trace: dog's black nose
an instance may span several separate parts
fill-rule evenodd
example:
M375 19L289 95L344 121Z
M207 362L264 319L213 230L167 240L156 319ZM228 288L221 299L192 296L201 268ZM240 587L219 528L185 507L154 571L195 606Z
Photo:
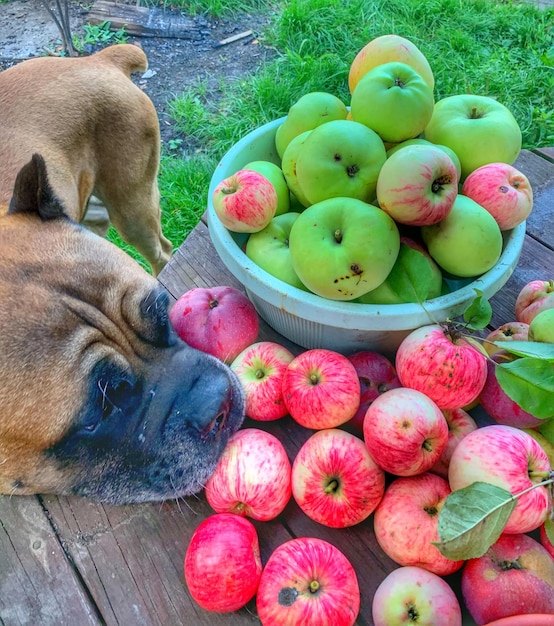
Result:
M157 398L152 402L161 401L166 403L166 417L161 425L164 436L169 436L180 428L187 428L196 432L200 440L207 441L217 437L221 433L230 434L239 428L244 417L244 396L240 383L232 371L224 364L213 357L187 347L176 352L165 373L171 378L165 383L160 381L156 391Z

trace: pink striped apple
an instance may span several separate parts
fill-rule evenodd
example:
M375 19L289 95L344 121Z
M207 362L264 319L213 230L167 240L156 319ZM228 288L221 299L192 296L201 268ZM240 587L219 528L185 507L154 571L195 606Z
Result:
M448 482L438 475L427 472L416 476L396 478L386 489L384 496L374 513L374 532L379 545L388 556L400 565L422 567L440 576L448 575L460 569L464 562L451 560L442 555L433 543L438 541L438 521L439 513L447 497L451 492Z
M406 388L397 388L388 391L376 398L367 410L363 425L365 443L372 457L378 465L388 472L400 476L412 476L427 471L436 463L446 446L448 438L448 425L443 414L433 400L417 390Z
M491 355L500 350L494 343L497 341L528 341L529 324L516 321L510 321L501 325L489 333L486 337L483 346L486 352Z
M436 463L430 469L430 471L446 479L448 478L448 470L451 457L455 448L462 439L470 432L476 430L478 426L471 416L466 410L459 408L460 409L444 410L443 414L448 425L448 439L447 444Z
M249 517L261 521L273 519L283 511L291 496L291 467L286 451L277 437L260 429L254 428L245 428L234 433L229 440L213 473L206 483L205 488L206 499L212 508L219 513L227 512Z
M360 591L355 571L345 555L336 547L324 540L310 537L301 537L284 542L271 554L263 570L256 598L256 606L259 618L263 626L288 626L292 625L313 626L331 625L336 626L354 626L358 615L360 604Z
M372 603L372 614L374 626L399 626L403 624L442 626L462 626L462 616L460 604L453 590L445 580L424 568L412 566L405 566L393 570L379 585L374 595Z
M184 568L185 581L192 598L205 610L220 613L227 613L235 611L246 605L256 594L262 571L262 566L257 532L252 522L240 516L228 513L223 513L208 517L197 527L192 536L185 555Z
M283 378L283 397L288 410L292 418L304 427L313 429L334 428L348 421L355 415L360 403L360 384L356 370L347 357L335 351L326 349L311 349L300 353L288 366Z
M496 220L501 230L512 229L524 221L530 215L533 205L533 192L528 178L521 172L513 166L506 163L496 162L484 165L471 172L464 182L461 193L470 198L486 209Z
M243 169L224 179L215 187L212 198L212 202L215 213L225 227L234 232L249 233L257 232L269 224L277 209L278 200L275 188L271 182L262 174L253 170Z
M294 499L307 516L319 523L334 528L343 528L360 523L372 513L382 498L385 487L385 473L371 457L363 441L356 436L340 429L323 429L310 436L297 453L292 466L292 491Z
M436 324L432 324L415 329L401 342L396 355L396 371L403 386L415 389L427 395L442 409L453 409L465 407L474 401L479 395L485 383L487 374L486 356L454 329Z
M230 365L243 387L246 402L245 415L255 420L262 421L271 421L285 416L288 412L283 398L282 387L282 380L288 364L293 360L294 356L288 349L277 343L269 341L255 342L247 347L234 359Z
M420 226L434 224L442 220L449 214L458 192L458 178L455 166L452 160L443 150L430 144L408 146L389 156L380 170L377 182L377 199L380 207L398 223L413 226Z
M539 312L549 309L554 308L554 280L538 280L531 281L522 287L516 299L515 305L515 312L517 321L529 324Z
M449 468L448 480L452 490L458 490L477 481L489 483L505 489L514 495L545 480L548 476L551 469L547 454L536 440L521 429L503 425L490 425L479 428L470 433L459 442L452 455ZM537 486L518 498L516 507L512 512L503 531L509 534L526 533L536 529L545 521L550 506L548 486Z

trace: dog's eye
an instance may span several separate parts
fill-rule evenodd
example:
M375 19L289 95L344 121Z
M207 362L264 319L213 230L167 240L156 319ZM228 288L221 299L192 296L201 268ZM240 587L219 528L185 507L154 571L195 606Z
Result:
M152 290L141 302L141 310L142 318L146 325L144 335L147 339L157 346L164 347L173 345L177 340L177 336L170 322L168 310L169 302L169 297L166 291L159 287Z
M126 411L129 404L129 401L133 394L133 386L130 380L122 379L117 381L107 381L104 383L100 380L98 384L101 396L101 419L103 420Z

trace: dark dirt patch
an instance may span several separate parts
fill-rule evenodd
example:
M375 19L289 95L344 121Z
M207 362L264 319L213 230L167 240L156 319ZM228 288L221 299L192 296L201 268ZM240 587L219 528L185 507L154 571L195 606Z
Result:
M220 83L237 80L258 67L274 54L271 49L261 44L257 38L266 21L260 16L238 14L234 20L217 20L202 16L191 18L190 36L185 39L158 37L131 37L128 42L141 46L149 57L149 70L142 76L137 74L133 79L152 99L159 114L162 138L166 142L177 135L168 113L168 102L201 80L207 83L207 97L218 100ZM59 33L47 10L36 0L11 0L7 3L0 3L0 69L4 69L27 58L39 56L48 52L59 53ZM76 2L71 4L71 26L73 34L81 35L89 11ZM221 40L251 29L253 36L223 46L218 45ZM168 13L181 14L168 8Z

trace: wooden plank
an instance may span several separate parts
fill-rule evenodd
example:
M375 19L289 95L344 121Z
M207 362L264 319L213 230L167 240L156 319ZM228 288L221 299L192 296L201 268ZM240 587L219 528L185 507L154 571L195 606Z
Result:
M38 498L21 496L12 498L0 495L0 623L7 626L39 624L43 626L54 625L95 625L101 623L96 608L90 601L77 574L66 556L58 539Z
M193 531L201 521L213 513L203 495L173 502L115 507L108 507L77 498L47 497L45 503L58 529L60 536L101 612L106 624L140 624L144 626L165 626L169 624L193 624L215 626L241 626L256 623L254 602L232 615L214 615L203 610L191 599L184 580L183 567L184 556ZM291 537L279 521L256 524L260 539L260 546L264 562L276 547Z
M110 2L102 0L97 0L91 9L87 17L87 23L98 24L109 20L111 30L118 30L124 28L127 34L135 36L152 37L179 38L200 41L204 36L194 20L185 16L180 12L167 9L163 9Z
M554 148L552 147L547 147L545 148L535 149L534 152L539 155L546 159L553 161L554 161Z
M532 152L523 151L514 165L527 176L533 189L534 204L532 212L527 221L527 232L550 248L554 250L554 230L552 226L554 219L554 163Z

